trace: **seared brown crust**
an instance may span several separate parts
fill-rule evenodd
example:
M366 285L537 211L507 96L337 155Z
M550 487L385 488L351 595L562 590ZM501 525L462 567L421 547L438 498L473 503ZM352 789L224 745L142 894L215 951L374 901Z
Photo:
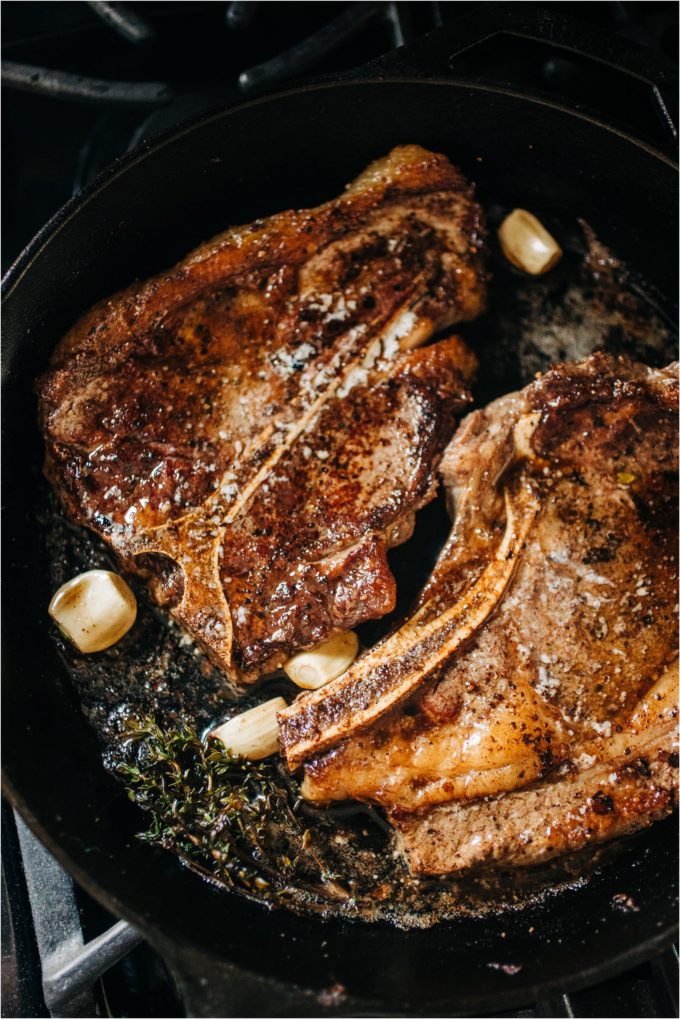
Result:
M404 835L401 843L418 869L434 866L454 869L495 858L524 860L575 848L590 825L572 816L574 799L592 795L597 809L602 775L592 763L614 772L637 744L654 747L651 759L666 762L672 752L677 691L677 646L677 369L655 370L599 354L579 364L560 365L519 394L511 394L464 420L440 467L456 514L453 533L414 616L402 629L361 658L343 678L282 712L285 751L294 764L315 746L323 750L306 763L303 794L316 802L352 798L380 803ZM533 502L517 508L516 528L523 538L507 582L494 595L474 632L459 644L439 622L458 613L480 577L498 562L498 521L508 526L501 496L530 487ZM672 807L673 775L665 766L659 777L620 786L612 818L599 821L593 838L604 838L650 821ZM402 681L402 660L419 659L410 693L417 691L405 711L395 710L377 695L344 720L344 730L322 712L366 672L365 690L375 692L375 676L386 686ZM531 847L513 854L513 826L522 822L531 834ZM423 635L431 630L442 635L439 661L429 661ZM301 731L295 742L285 739L297 720ZM302 730L316 716L326 724Z
M393 375L356 387L342 400L332 400L324 406L312 430L294 444L251 498L248 509L231 524L219 564L221 582L229 603L234 629L236 663L244 673L275 668L295 649L323 639L331 631L348 630L364 619L379 617L393 609L396 597L395 583L386 560L386 549L410 536L414 511L433 497L433 469L447 438L452 412L465 403L467 393L458 373L460 342L454 339L396 358ZM446 372L439 385L438 372Z
M397 846L405 855L412 872L418 874L441 874L489 864L540 864L561 854L575 852L593 844L630 833L667 816L678 802L678 743L676 727L629 735L622 753L582 770L554 776L552 780L491 799L452 803L435 808L423 817L411 816L392 818L398 830Z
M577 551L585 557L607 557L597 543L615 541L610 557L620 573L626 555L636 554L641 513L654 514L656 530L647 526L646 555L667 579L674 573L669 559L668 568L658 561L657 532L662 534L672 560L668 531L675 507L670 475L677 470L676 431L677 379L672 370L656 373L626 360L597 355L580 364L560 365L519 394L511 394L465 419L444 458L442 473L455 514L455 527L411 620L361 658L342 678L290 706L280 717L282 749L291 767L371 724L425 683L432 672L481 626L500 603L513 571L497 563L503 526L513 548L503 548L513 567L541 502L544 530L562 526L567 549L575 542L577 529L594 547ZM532 451L519 472L511 469L518 458L514 430L520 419L532 424ZM543 557L540 527L536 533L533 552L523 557L528 568L527 597L531 594ZM503 492L517 492L515 534L506 527ZM573 529L565 517L577 522L585 516L593 526ZM556 504L563 505L562 518L551 525L550 517ZM471 619L467 603L471 598L480 608ZM632 467L632 484L618 481ZM457 629L446 624L450 617L461 621ZM627 622L636 630L639 621L633 617ZM429 654L432 641L436 643L437 655ZM596 625L596 613L591 613L590 628ZM668 598L667 582L662 597Z
M410 533L413 512L433 495L432 472L453 424L453 415L465 403L472 358L455 339L420 355L400 355L439 329L479 313L484 297L480 211L466 182L446 158L406 145L368 168L340 198L313 210L287 212L223 234L196 250L173 269L95 306L63 338L38 386L41 423L47 447L45 470L72 518L103 535L127 568L148 577L153 593L232 677L246 682L279 665L295 649L391 609L395 597L384 550Z
M530 486L523 486L509 504L513 511L508 517L505 533L489 563L452 605L444 608L438 616L432 618L431 603L427 603L397 631L364 655L337 681L295 702L279 714L280 746L290 768L294 768L311 755L317 754L350 734L365 728L415 692L437 668L470 639L494 610L511 580L517 558L537 510L537 505Z

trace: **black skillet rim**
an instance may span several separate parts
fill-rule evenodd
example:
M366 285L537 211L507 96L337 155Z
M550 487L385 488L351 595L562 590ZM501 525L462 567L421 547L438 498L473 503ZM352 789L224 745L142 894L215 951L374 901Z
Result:
M648 143L584 110L578 110L540 95L533 95L516 89L457 78L402 76L381 76L378 80L374 77L363 77L313 84L275 92L228 107L220 106L196 115L177 126L162 132L150 142L144 142L115 160L103 170L81 191L65 202L28 243L7 270L1 281L2 298L7 300L41 248L46 245L65 223L115 178L151 153L155 153L174 140L215 119L284 98L304 93L365 85L389 85L450 86L476 91L500 94L567 114L612 134L637 147L677 171L680 167L670 156Z
M669 169L676 170L678 165L664 152L589 113L568 107L544 97L528 95L515 89L458 79L390 76L326 82L289 89L225 108L221 107L200 114L158 136L152 143L144 143L111 164L80 193L63 205L27 245L7 271L2 281L3 300L8 299L39 253L80 210L112 181L151 154L209 122L255 106L304 93L330 91L345 87L392 85L445 86L476 92L494 93L547 108L586 122L619 138L665 164ZM508 1007L526 1001L535 991L544 994L582 987L610 977L646 959L670 943L676 935L678 923L672 923L653 935L645 937L643 942L585 970L538 985L502 992L494 997L495 1007ZM68 851L61 848L37 820L22 796L3 775L3 789L8 798L58 860L94 898L110 908L113 901L120 914L130 918L161 951L169 949L167 936L96 882ZM484 1000L482 996L466 1001L456 1000L456 1008L474 1006ZM3 386L11 381L11 370L3 363L2 370ZM255 970L253 974L275 986L276 980ZM203 950L194 948L193 952L204 957Z

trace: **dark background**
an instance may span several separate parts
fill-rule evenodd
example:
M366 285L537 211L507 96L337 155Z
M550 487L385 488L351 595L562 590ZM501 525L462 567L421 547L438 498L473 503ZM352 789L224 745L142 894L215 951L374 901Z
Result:
M2 192L4 211L2 261L4 271L31 237L57 209L106 165L140 140L177 123L202 108L237 102L245 96L237 81L243 70L284 51L350 9L352 4L325 2L268 2L252 5L251 20L239 28L229 27L225 18L226 3L214 2L128 4L129 9L140 14L153 30L154 39L136 46L115 32L86 2L3 2L3 59L109 80L169 83L173 100L160 106L91 104L3 88L4 170ZM577 75L567 60L543 59L530 48L508 51L501 45L481 47L461 62L460 73L561 93L573 101L592 102L613 114L621 98L614 87L610 95L584 67ZM677 59L678 5L674 2L589 2L585 3L547 3L539 6L585 20ZM386 17L374 17L360 31L302 69L291 66L282 81L329 74L359 65L391 49L398 40ZM436 26L439 20L456 22L484 4L466 3L432 3L425 1L380 6L397 10L403 37L407 42ZM634 110L624 112L633 127L644 128Z

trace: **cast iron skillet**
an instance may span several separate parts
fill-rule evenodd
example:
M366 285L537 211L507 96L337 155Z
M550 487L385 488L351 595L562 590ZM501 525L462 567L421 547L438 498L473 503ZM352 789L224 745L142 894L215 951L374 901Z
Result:
M6 278L3 384L5 443L4 760L6 793L36 833L80 883L106 907L136 924L172 965L192 1014L271 1015L370 1014L447 1015L496 1010L603 979L666 946L674 935L675 826L667 821L638 836L630 851L582 885L520 913L458 920L422 932L315 920L267 910L202 883L170 855L135 842L128 801L106 771L47 631L45 568L38 551L35 495L41 457L32 384L64 330L94 301L173 262L222 226L331 197L370 160L409 140L448 154L478 183L480 195L526 207L548 207L589 220L602 239L667 297L673 297L676 208L675 171L669 157L584 113L498 86L417 75L423 59L431 75L448 73L453 44L445 28L417 46L410 73L383 66L372 79L321 83L211 114L125 157L59 213L24 252ZM624 892L640 909L626 914L612 908L613 895ZM635 53L618 62L630 71ZM534 36L546 28L538 18L532 28Z

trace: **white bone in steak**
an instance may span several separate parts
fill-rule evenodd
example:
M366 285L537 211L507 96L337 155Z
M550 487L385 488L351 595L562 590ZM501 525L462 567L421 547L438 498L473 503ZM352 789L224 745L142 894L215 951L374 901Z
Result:
M652 370L620 358L596 354L582 363L557 366L525 389L468 416L445 454L441 469L456 519L451 537L413 619L399 632L375 647L340 680L290 706L281 716L283 746L290 762L307 758L303 794L316 801L352 798L380 803L399 831L399 843L414 872L441 873L489 862L533 862L638 828L671 811L677 792L677 492L678 386L676 369ZM377 694L356 713L324 712L324 704L366 679L369 692L374 673L389 672L393 649L401 639L396 664L420 653L424 632L461 612L460 607L491 570L500 577L503 549L512 551L513 573L494 588L495 604L487 605L463 643L443 622L439 659L423 658L420 676L414 666L405 704L380 699L390 682L382 677Z
M385 550L410 536L414 512L433 497L437 462L465 402L474 359L456 338L413 351L436 331L479 314L484 300L481 214L469 185L445 157L405 145L371 166L337 199L312 210L287 212L225 233L193 252L173 269L99 304L79 321L57 347L49 371L39 380L40 416L47 449L45 469L71 518L95 530L111 545L125 568L147 577L154 595L233 679L246 683L279 666L296 650L392 610L396 593Z

